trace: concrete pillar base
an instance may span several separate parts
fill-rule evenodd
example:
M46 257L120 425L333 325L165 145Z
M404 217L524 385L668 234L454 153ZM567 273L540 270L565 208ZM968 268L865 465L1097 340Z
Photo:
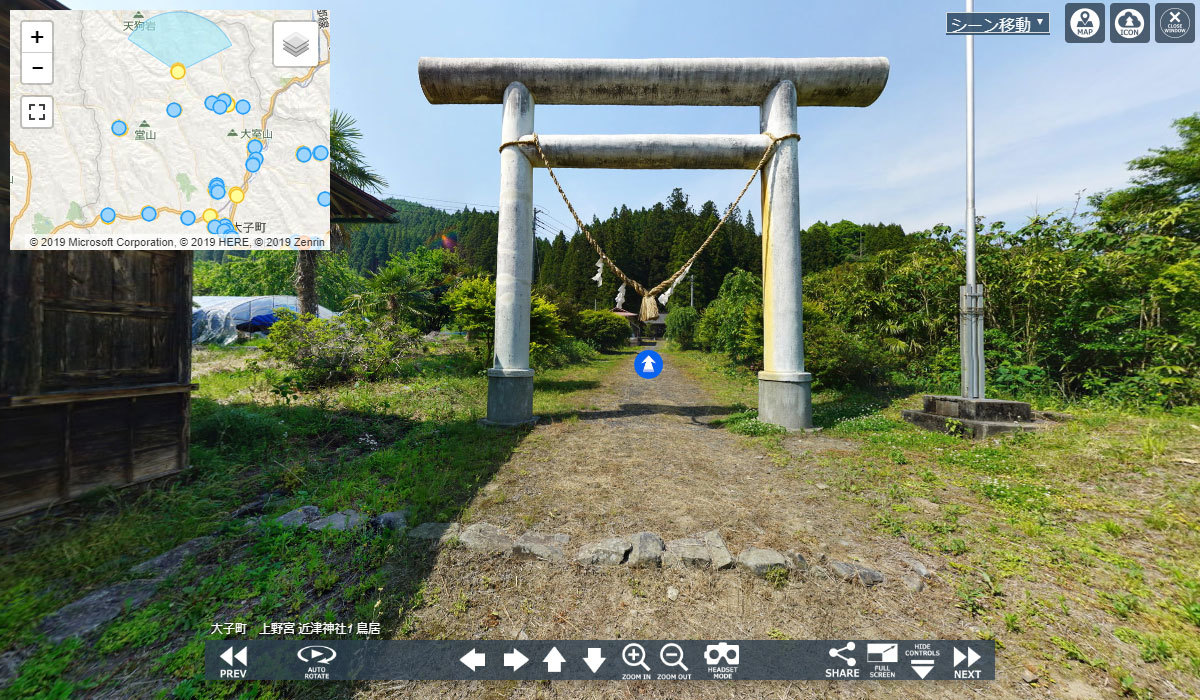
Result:
M784 427L790 430L809 430L813 429L811 401L811 374L806 372L773 372L763 371L758 373L759 383L759 420Z
M481 423L488 426L507 427L527 425L536 422L533 412L533 383L534 371L530 369L513 369L509 370L492 368L488 370L488 391L487 416Z

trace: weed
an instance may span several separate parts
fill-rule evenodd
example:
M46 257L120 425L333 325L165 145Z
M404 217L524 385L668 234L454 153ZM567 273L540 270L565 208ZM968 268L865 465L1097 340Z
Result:
M771 567L765 572L764 577L768 584L777 589L782 589L787 583L789 579L789 570L784 567Z

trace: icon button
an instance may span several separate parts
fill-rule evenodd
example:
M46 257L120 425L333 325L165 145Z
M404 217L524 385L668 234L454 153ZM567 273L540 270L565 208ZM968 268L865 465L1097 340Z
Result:
M582 658L592 672L595 673L598 669L607 659L602 655L602 649L597 647L588 647L588 655Z
M898 660L898 644L894 643L867 643L867 660L871 663L896 663Z
M478 652L473 648L459 660L474 672L479 668L486 666L486 654Z
M1105 3L1067 3L1065 9L1066 32L1065 36L1067 43L1103 43L1105 39Z
M708 666L715 666L721 664L732 666L738 665L740 661L740 645L729 644L721 641L720 643L707 645L704 656Z
M506 667L511 667L513 671L516 671L528 662L528 658L518 650L514 648L511 652L504 653L503 658L503 665Z
M53 49L53 22L46 20L21 21L21 53L50 53Z
M1148 21L1150 17L1150 5L1146 3L1111 3L1110 10L1112 18L1110 27L1111 31L1111 43L1149 43L1151 34L1148 25Z
M677 666L685 671L689 671L688 667L683 663L683 651L679 644L673 643L669 643L660 648L660 659L662 663L668 666Z
M235 648L231 646L221 653L220 657L226 664L232 667L237 661L242 667L247 666L248 662L248 647L243 646L240 651L235 652Z
M967 668L973 665L979 660L980 656L974 649L968 647L965 654L956 647L953 647L953 666L958 667L965 659Z
M26 84L49 84L53 82L53 53L21 53L21 83Z
M853 651L857 645L852 641L840 648L834 647L829 649L829 656L839 658L845 661L847 665L851 667L855 666L857 662L855 658L851 656L846 656L841 653L845 651Z
M934 669L935 661L932 659L912 659L910 663L913 669L922 680Z
M1195 39L1195 3L1157 3L1155 7L1155 40L1160 43L1193 43Z
M647 671L651 671L646 663L646 654L645 649L641 644L631 643L625 646L622 651L622 658L626 665L633 667L638 665Z
M20 124L22 128L52 128L54 119L54 102L51 96L22 96L20 103Z
M272 39L273 43L273 64L278 67L312 67L317 65L319 61L320 32L317 21L292 21L277 21L273 23Z

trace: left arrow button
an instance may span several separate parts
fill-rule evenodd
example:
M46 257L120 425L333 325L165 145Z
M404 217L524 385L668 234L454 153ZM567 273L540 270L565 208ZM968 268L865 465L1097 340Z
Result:
M459 660L474 672L478 668L486 665L486 654L478 652L473 648Z

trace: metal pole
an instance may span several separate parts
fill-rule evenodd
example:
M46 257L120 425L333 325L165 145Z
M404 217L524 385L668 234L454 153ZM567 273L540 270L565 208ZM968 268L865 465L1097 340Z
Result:
M980 399L984 397L983 336L983 289L977 284L976 269L976 234L975 189L974 78L974 37L970 34L966 38L966 209L965 216L966 250L965 254L966 282L960 293L960 333L961 395L966 398ZM973 0L966 0L966 12L973 12Z
M690 292L690 306L694 308L694 274L689 274Z

